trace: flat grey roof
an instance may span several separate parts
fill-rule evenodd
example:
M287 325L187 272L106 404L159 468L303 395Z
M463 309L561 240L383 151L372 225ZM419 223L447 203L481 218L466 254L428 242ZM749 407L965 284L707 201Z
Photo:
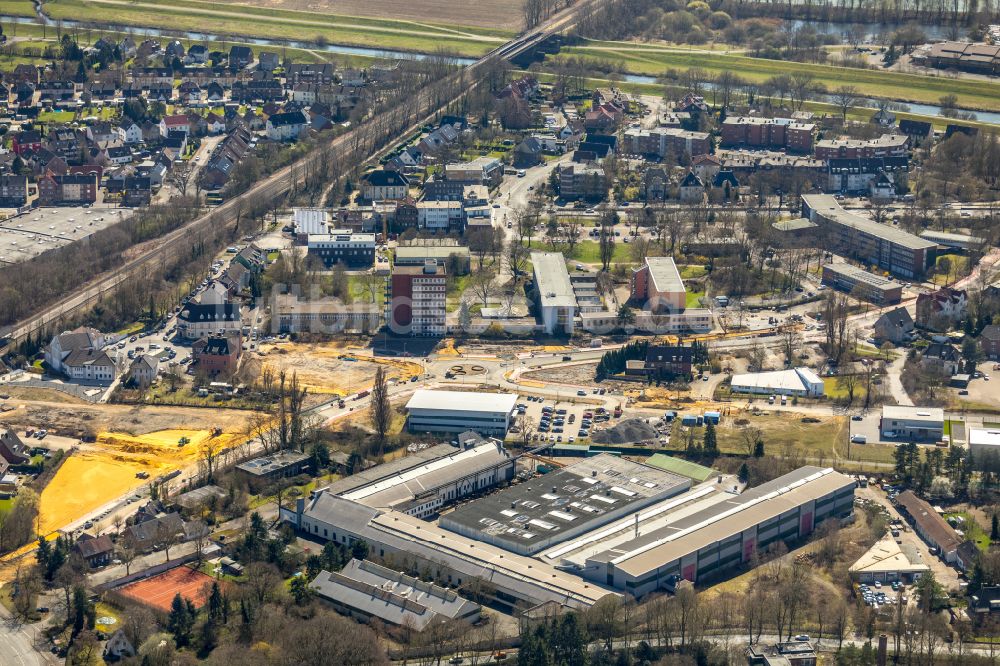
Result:
M882 276L877 275L850 264L842 263L836 264L824 264L823 267L857 282L863 283L873 287L884 289L895 287L902 287L899 284Z
M914 250L934 248L937 244L892 226L877 223L870 219L844 209L833 195L823 194L803 195L803 199L811 210L837 223Z
M613 513L620 516L625 507L646 505L652 500L678 493L690 486L690 480L679 475L607 454L602 454L548 473L463 505L443 516L440 521L442 527L472 536L481 534L482 538L498 545L523 552L537 542L540 548L559 540L561 534L579 533L586 525L607 523Z
M923 420L939 422L943 423L944 417L944 410L940 408L913 406L901 406L885 405L882 409L882 414L883 418L903 419L912 420Z
M685 289L683 281L672 257L646 257L646 263L649 268L650 276L653 283L658 292L683 292Z
M744 530L792 509L807 501L821 497L844 487L854 487L854 480L829 468L823 469L813 466L805 466L677 521L663 528L656 530L595 556L592 560L612 563L628 575L640 575Z
M536 288L539 294L542 307L577 307L577 302L568 271L564 255L556 252L531 252L531 258L536 284Z
M470 252L468 246L454 245L418 245L416 246L400 246L395 249L395 257L397 261L402 260L414 260L426 258L445 259L453 254L464 256L469 256Z
M437 409L451 411L485 412L510 413L516 405L517 395L509 393L490 393L475 391L470 392L418 389L413 395L406 406L406 410L423 409Z
M262 476L281 469L300 463L309 458L307 454L295 451L284 451L279 453L254 459L239 464L235 467L240 470L253 475Z

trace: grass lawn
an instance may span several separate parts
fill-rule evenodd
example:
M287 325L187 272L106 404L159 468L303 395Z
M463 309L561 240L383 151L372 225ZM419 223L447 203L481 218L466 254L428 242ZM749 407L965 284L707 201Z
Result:
M95 628L107 634L114 633L121 625L121 617L119 611L114 607L104 602L99 602L95 605L96 617Z
M785 413L740 416L749 419L751 425L763 431L766 454L771 455L802 456L810 464L852 465L857 462L872 463L892 463L894 447L881 445L852 446L848 461L847 438L849 420L846 416L823 417L817 422L802 422L802 415ZM746 453L740 434L741 428L735 427L731 418L725 418L717 429L718 445L723 453ZM685 439L683 434L676 434L672 442L682 446ZM695 436L696 440L703 436L703 429L697 428Z
M0 589L0 603L12 614L16 613L15 612L12 595L13 587L13 583L4 583ZM33 610L28 618L28 622L38 622L41 618L40 614L35 610ZM33 601L32 606L33 607L37 606Z
M991 109L1000 107L1000 84L991 81L967 79L952 79L947 77L842 67L824 64L791 62L728 54L710 53L695 53L651 45L646 48L623 48L620 43L594 41L580 46L562 49L560 57L580 57L621 63L632 73L657 76L669 69L699 68L713 74L725 71L736 71L745 79L761 82L776 75L802 72L811 74L831 90L843 85L853 85L861 95L925 103L936 103L943 95L956 94L961 107Z
M457 311L460 305L462 296L468 287L471 276L465 275L463 276L453 276L448 278L446 290L446 312L452 312Z
M0 15L14 17L12 16L28 17L35 16L34 6L31 0L0 0Z
M952 254L942 254L936 258L935 264L935 268L942 272L936 272L931 275L931 281L938 285L945 285L953 281L959 276L963 275L967 272L968 264L968 257L962 255ZM942 266L943 259L951 265L946 271Z
M831 399L842 399L847 397L847 390L838 385L837 377L824 377L824 394ZM855 400L863 400L865 392L860 378L859 377L858 384L855 388Z
M966 538L974 542L979 549L984 552L988 550L990 545L990 540L989 535L970 513L964 512L950 512L943 515L946 520L952 517L960 517L965 521L956 528L962 530Z
M569 260L589 264L601 264L599 241L583 240L578 242L572 253L565 249L558 250ZM621 242L616 242L611 262L628 264L632 262L629 250L629 245ZM528 246L532 250L550 252L552 248L542 240L532 240Z
M701 299L705 296L704 290L696 291L699 287L696 285L688 285L686 295L686 308L698 308L702 307Z
M145 329L145 325L140 322L135 322L115 332L118 335L123 335L130 336L138 333Z
M351 302L365 304L371 303L371 295L366 286L361 276L353 275L348 275L348 281L349 293ZM375 304L380 306L384 303L385 285L384 280L380 280L376 287L375 300Z
M67 123L72 121L76 115L71 111L48 111L39 113L38 118L38 123Z
M678 267L682 278L686 280L703 277L707 274L707 271L703 265L683 265Z

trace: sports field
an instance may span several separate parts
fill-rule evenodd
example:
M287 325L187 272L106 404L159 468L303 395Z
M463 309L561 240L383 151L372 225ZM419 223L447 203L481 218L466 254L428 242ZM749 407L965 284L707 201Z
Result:
M155 609L167 612L171 611L171 603L176 594L180 594L182 598L189 600L197 607L203 606L208 599L213 581L212 577L186 566L178 566L155 576L132 583L117 589L120 594L134 599Z

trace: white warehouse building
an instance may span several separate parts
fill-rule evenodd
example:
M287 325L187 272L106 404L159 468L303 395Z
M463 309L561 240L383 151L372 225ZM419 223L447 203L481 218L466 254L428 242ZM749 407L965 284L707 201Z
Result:
M470 431L486 436L505 437L511 421L511 416L516 404L517 395L508 393L494 393L447 391L421 389L416 391L406 405L408 429L412 432L456 433Z
M822 379L809 368L796 368L787 370L766 372L738 374L732 377L731 388L734 393L768 394L807 397L822 397L824 393L824 384Z

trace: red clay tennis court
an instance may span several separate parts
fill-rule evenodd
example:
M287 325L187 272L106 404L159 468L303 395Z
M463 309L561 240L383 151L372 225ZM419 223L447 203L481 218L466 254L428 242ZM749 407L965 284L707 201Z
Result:
M174 596L179 593L181 597L190 600L197 608L203 606L209 595L213 578L201 572L182 565L146 579L131 583L117 589L119 593L160 610L169 612Z

